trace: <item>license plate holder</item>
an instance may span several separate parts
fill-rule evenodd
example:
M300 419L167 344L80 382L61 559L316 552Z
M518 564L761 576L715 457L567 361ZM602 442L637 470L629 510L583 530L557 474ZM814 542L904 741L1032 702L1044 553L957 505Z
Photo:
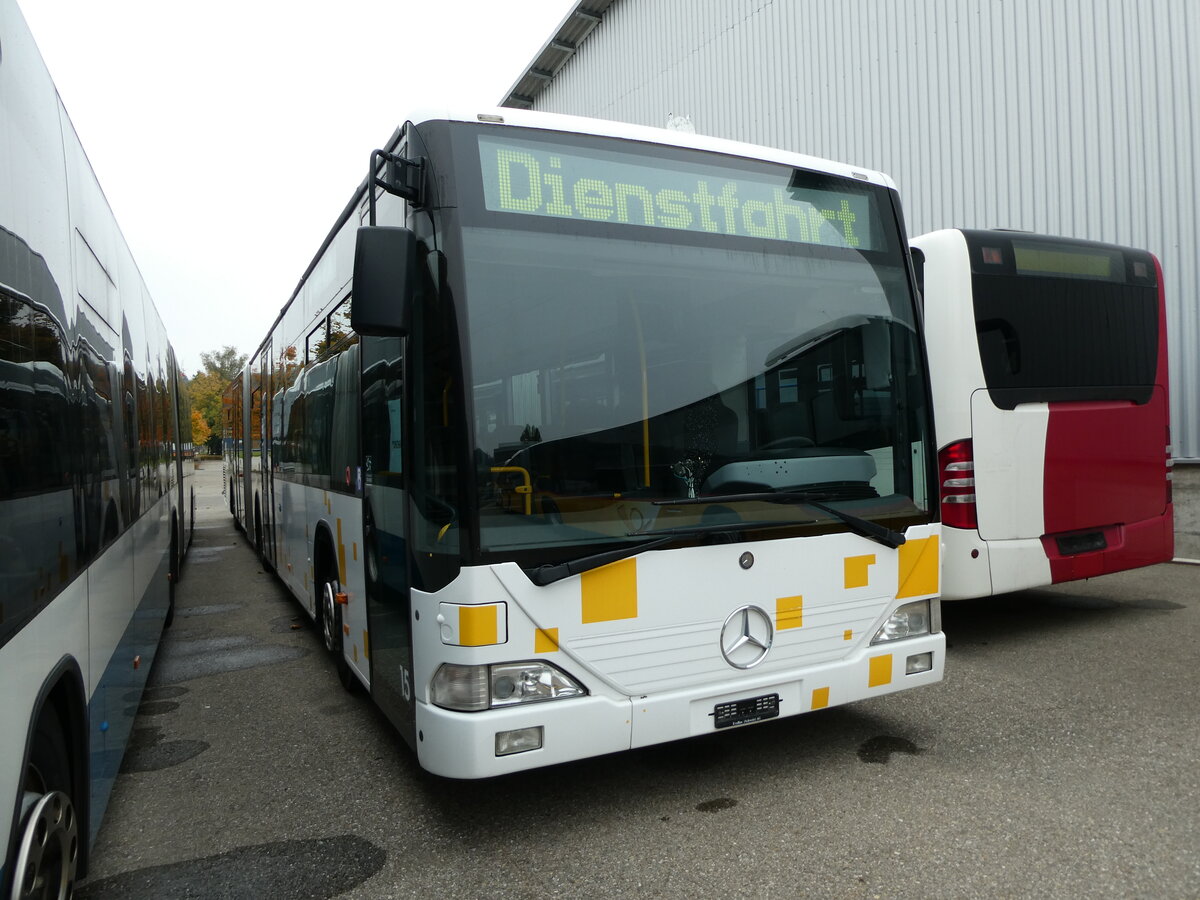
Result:
M719 729L747 724L777 717L779 713L779 693L774 693L746 699L717 704L713 710L714 728Z

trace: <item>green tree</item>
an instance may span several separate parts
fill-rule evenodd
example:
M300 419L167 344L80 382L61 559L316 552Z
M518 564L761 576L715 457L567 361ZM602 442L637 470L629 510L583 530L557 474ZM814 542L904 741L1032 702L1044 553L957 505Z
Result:
M227 345L220 350L201 353L201 360L204 366L204 371L220 377L223 384L229 382L242 370L248 358L246 354L239 354L235 347Z

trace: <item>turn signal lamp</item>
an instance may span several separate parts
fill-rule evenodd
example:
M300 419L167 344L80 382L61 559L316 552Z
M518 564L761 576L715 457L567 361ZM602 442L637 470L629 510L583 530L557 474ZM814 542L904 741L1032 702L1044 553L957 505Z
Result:
M458 711L479 711L491 708L509 707L525 703L564 699L586 695L586 691L579 683L553 665L538 660L512 663L468 666L447 663L439 667L431 683L431 699L436 706Z

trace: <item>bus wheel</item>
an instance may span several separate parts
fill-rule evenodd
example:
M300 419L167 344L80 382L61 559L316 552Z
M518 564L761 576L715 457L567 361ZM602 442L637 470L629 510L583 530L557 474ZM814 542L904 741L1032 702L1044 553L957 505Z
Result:
M337 601L336 596L341 590L338 580L333 576L324 580L322 588L321 607L321 625L323 641L326 648L333 657L339 681L347 691L353 692L357 684L357 679L350 669L345 659L342 640L343 632L341 608Z
M13 898L63 898L73 896L79 855L79 838L77 817L69 794L70 788L69 766L65 740L57 715L48 707L39 721L29 763L23 781L16 853L13 869Z
M168 605L163 627L166 628L172 625L175 613L176 586L180 576L180 572L178 548L178 529L177 525L173 519L170 544L170 559L168 579Z
M261 564L265 565L265 555L263 543L263 533L259 500L257 495L255 499L254 522L254 541L256 553Z

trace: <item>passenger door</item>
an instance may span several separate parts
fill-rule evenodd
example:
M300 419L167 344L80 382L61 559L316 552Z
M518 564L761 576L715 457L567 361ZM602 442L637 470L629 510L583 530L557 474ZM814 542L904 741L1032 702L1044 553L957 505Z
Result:
M404 338L362 338L362 370L361 383L364 498L363 526L372 696L411 746L415 746L415 713L410 588L407 566L407 538L405 520L407 497L404 445L407 404L404 387Z

